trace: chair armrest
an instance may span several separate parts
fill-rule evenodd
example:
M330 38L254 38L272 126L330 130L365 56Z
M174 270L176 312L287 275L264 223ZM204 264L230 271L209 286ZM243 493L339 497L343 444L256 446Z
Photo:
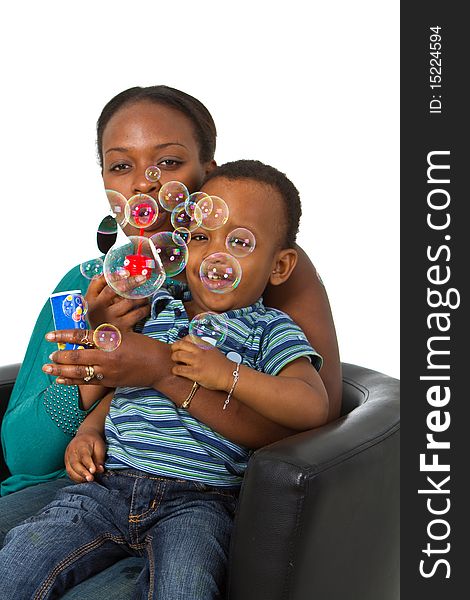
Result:
M397 597L399 570L398 550L399 490L399 382L391 377L353 365L343 365L343 392L345 396L362 395L363 403L351 412L326 426L290 437L258 450L250 460L243 484L232 538L229 583L229 600L308 600L313 597L330 599L351 598L391 600Z
M1 429L1 425L15 381L21 365L22 364L13 364L0 367L0 431ZM4 460L2 447L0 444L0 481L4 479L8 474L8 470Z

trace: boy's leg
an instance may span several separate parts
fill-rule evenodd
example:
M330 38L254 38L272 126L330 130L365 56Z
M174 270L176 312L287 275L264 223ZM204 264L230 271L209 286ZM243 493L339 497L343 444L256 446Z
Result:
M119 526L122 519L127 523L127 511L117 495L98 483L93 482L70 486L59 491L55 500L45 507L41 513L16 527L7 534L4 547L0 552L0 598L14 598L20 600L42 599L61 596L65 590L127 555L125 538Z
M160 600L219 600L225 597L226 576L230 538L237 501L238 492L209 487L201 484L189 482L177 482L167 489L161 506L158 522L148 533L146 541L146 567L137 580L136 598L152 598Z

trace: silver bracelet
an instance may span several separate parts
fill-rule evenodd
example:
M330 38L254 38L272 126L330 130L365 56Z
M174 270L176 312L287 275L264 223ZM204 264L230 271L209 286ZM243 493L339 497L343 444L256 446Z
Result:
M229 403L232 396L234 390L237 384L239 379L239 375L240 363L237 363L236 369L234 370L232 374L234 379L232 385L228 394L227 397L224 402L223 409L224 410L226 409Z

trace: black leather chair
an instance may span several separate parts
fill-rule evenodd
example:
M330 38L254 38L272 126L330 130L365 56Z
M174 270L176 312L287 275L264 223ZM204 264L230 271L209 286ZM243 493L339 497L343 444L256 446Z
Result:
M250 461L244 480L232 539L228 588L228 600L399 600L399 381L377 372L350 364L343 364L343 400L342 415L338 420L323 427L296 435L256 451ZM18 365L0 368L0 416L4 410L16 376ZM7 475L6 466L0 456L1 476Z

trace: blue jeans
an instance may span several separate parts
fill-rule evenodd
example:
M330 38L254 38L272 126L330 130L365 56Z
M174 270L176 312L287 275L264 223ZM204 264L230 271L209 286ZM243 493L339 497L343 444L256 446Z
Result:
M7 532L20 523L38 512L50 502L54 499L57 491L63 487L71 485L71 480L67 478L62 478L54 480L28 487L0 498L0 547Z
M144 566L136 580L133 598L149 598L161 600L210 600L223 598L224 592L229 541L239 489L216 488L195 482L156 477L130 469L123 471L109 471L98 477L96 482L74 485L61 489L54 500L38 515L17 526L6 536L4 548L0 552L0 598L24 600L62 597L66 590L122 559L131 556L142 557Z

